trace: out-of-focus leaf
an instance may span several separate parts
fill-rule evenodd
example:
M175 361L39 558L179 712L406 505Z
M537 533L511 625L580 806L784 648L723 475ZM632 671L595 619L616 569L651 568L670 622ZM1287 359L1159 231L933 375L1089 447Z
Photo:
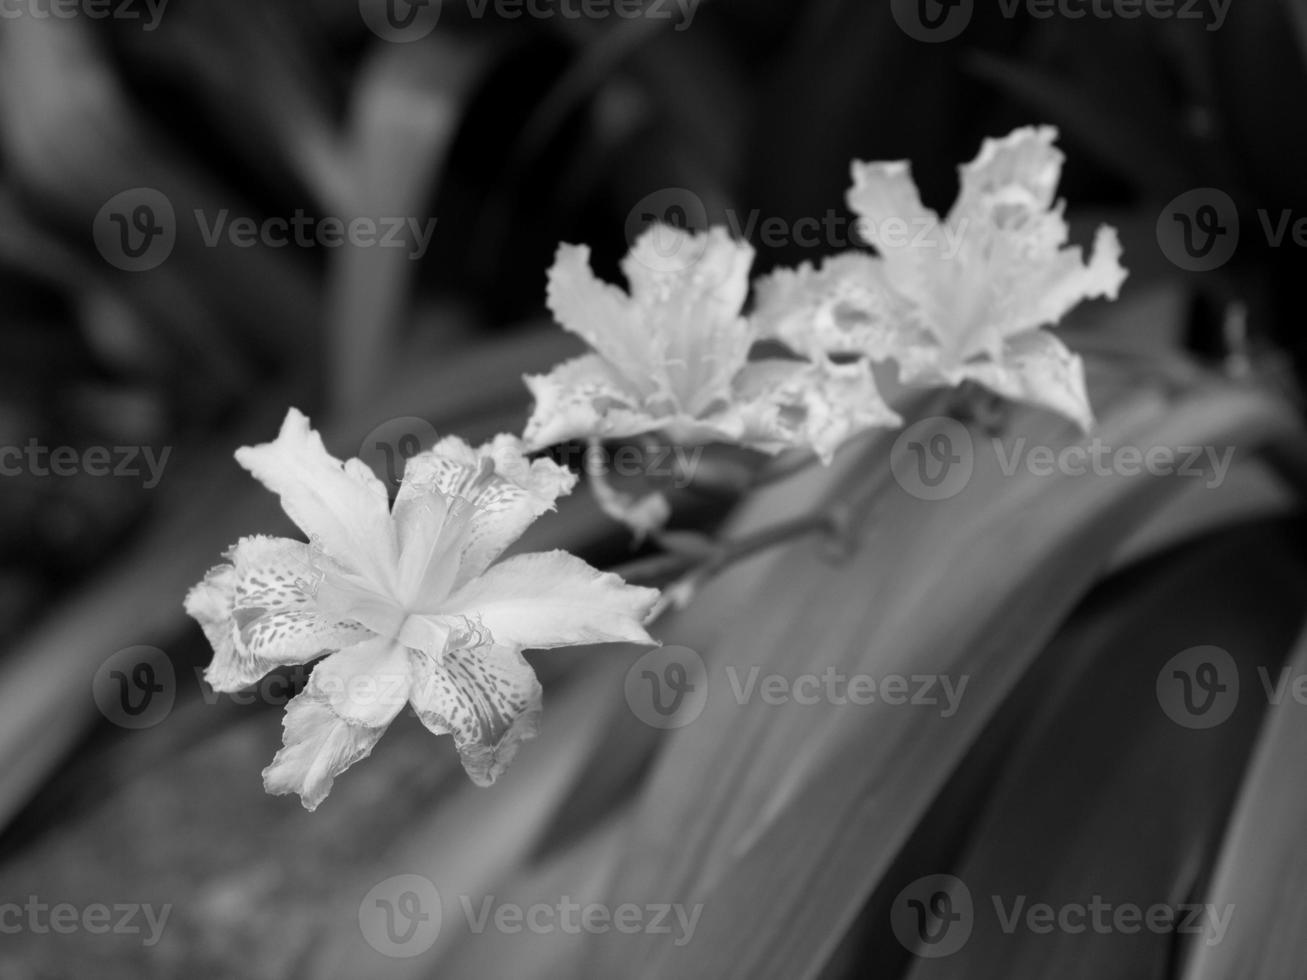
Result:
M380 44L375 46L357 82L348 137L351 183L341 203L346 221L358 218L406 222L399 240L411 243L408 247L347 247L337 250L329 267L326 315L331 357L331 390L337 407L346 412L367 402L398 361L397 336L405 323L417 270L431 243L422 237L441 234L438 218L427 211L471 93L497 49L490 45L435 35L418 44ZM390 227L383 224L382 235L390 235Z
M255 350L301 355L314 320L316 303L307 264L276 249L238 247L221 237L210 247L194 212L202 213L206 225L249 214L239 197L193 165L135 109L97 44L86 20L6 19L0 34L0 144L16 190L28 195L28 210L63 232L93 262L102 265L104 279L192 350L203 352L207 336L239 335ZM173 252L157 267L142 273L119 273L96 254L91 229L99 211L120 193L142 187L156 189L168 199L174 212L177 236ZM206 377L207 365L198 356L188 364L192 380Z
M1222 848L1214 879L1202 899L1216 907L1233 906L1235 912L1228 932L1220 944L1208 944L1194 936L1186 945L1187 962L1183 980L1266 980L1297 975L1307 958L1307 938L1301 925L1307 909L1307 857L1301 845L1301 831L1307 820L1307 784L1301 777L1303 759L1307 756L1307 710L1294 688L1307 673L1307 640L1301 638L1283 673L1273 671L1268 678L1279 700L1273 701ZM1250 696L1262 698L1267 677L1259 676ZM1240 679L1253 687L1253 678Z
M187 98L216 133L207 134L215 148L234 155L269 186L281 186L291 177L310 190L316 204L334 214L349 201L350 179L344 152L336 134L326 44L309 7L295 0L273 6L249 0L237 0L221 5L199 4L180 6L166 12L156 30L122 32L130 68L154 88Z
M911 979L1032 980L1058 976L1142 978L1171 976L1185 932L1113 925L1118 908L1182 907L1200 901L1200 883L1206 878L1266 703L1253 681L1264 672L1274 675L1299 627L1301 606L1307 597L1307 561L1285 532L1298 528L1295 519L1225 528L1108 580L1090 596L1004 706L1006 736L998 749L976 751L960 764L960 781L980 789L980 799L957 800L947 789L931 810L932 837L881 882L867 910L862 967L873 975L892 975L892 964L908 956L891 931L892 906L900 890L920 876L947 872L961 880L973 900L970 938L949 957L911 960ZM1228 650L1241 678L1238 702L1230 716L1212 729L1188 729L1167 714L1158 696L1158 678L1174 655L1201 645ZM1087 910L1083 930L1071 912L1072 929L1030 929L1025 914L1038 905ZM1206 914L1184 925L1203 930L1204 942L1220 938ZM1096 901L1110 906L1106 914L1091 911ZM1235 907L1235 924L1247 910Z
M1175 481L1114 476L1094 479L1002 477L995 452L976 450L972 481L951 501L926 502L889 489L851 561L832 567L810 543L789 549L757 596L757 608L711 655L709 701L702 718L672 737L648 785L631 853L613 888L652 901L706 902L696 942L680 949L653 937L601 943L600 972L637 957L648 976L806 976L818 969L970 744L1099 573L1119 540L1179 489ZM1295 421L1283 406L1252 392L1215 387L1184 399L1174 409L1144 395L1125 400L1105 416L1099 432L1115 445L1245 444L1297 437ZM892 709L852 710L838 706L737 704L724 669L756 666L764 673L821 675L829 667L873 676L927 674L971 680L953 716ZM1059 445L1066 431L1022 415L1023 430L1032 444ZM861 479L879 479L888 446L881 444L867 455L874 468ZM692 798L675 789L689 783L703 788Z

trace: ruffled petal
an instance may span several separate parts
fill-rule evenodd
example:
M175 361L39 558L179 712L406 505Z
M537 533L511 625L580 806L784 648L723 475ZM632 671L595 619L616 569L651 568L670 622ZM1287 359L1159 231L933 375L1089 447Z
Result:
M1086 263L1079 248L1061 249L1048 265L1040 279L1032 285L1031 292L1035 300L1027 321L1030 326L1054 326L1072 309L1084 300L1098 298L1116 299L1129 273L1121 266L1122 249L1116 230L1105 226L1098 229L1090 259Z
M572 492L577 475L549 459L527 460L522 441L502 434L476 450L455 436L444 439L431 450L411 458L393 511L401 542L401 588L411 600L420 595L438 599L483 571L542 514L553 509L557 498ZM429 573L436 564L452 560L448 581L435 582ZM415 590L406 587L426 577L426 582ZM464 501L466 506L451 507L451 501Z
M950 223L991 212L998 200L1010 208L1018 208L1026 214L1045 212L1052 206L1061 175L1064 155L1054 146L1059 133L1054 126L1021 127L1003 138L984 140L980 151L974 160L959 167L960 192L950 217Z
M754 322L760 336L777 338L797 352L816 359L832 355L859 355L880 361L896 354L902 325L909 313L907 300L893 290L887 278L883 261L869 254L849 252L826 259L818 269L808 262L795 269L781 269L756 281Z
M637 396L600 356L586 355L561 363L546 375L528 375L523 379L535 399L535 407L525 429L524 438L528 449L534 451L575 439L591 437L621 438L658 430L671 415L671 411L654 413L645 408Z
M310 597L320 574L308 545L289 539L258 536L244 538L227 553L233 563L216 566L186 595L185 610L200 623L215 653L204 675L214 690L230 692L250 686L278 665L303 663L367 638L371 633L359 624L325 616Z
M306 690L329 707L336 716L347 723L368 728L385 728L408 700L412 682L408 653L402 645L390 638L376 637L337 652L318 663L311 674Z
M932 220L936 218L936 214L923 205L912 175L910 165L907 161L877 162L854 161L851 168L854 183L847 196L848 205L866 224L863 234L869 243L880 248L880 243L876 239L884 230L886 222L896 220L908 222L925 219Z
M926 250L915 241L922 230L932 233L940 228L937 214L923 205L912 175L910 164L904 161L886 162L855 162L851 166L853 184L847 195L847 204L859 217L858 230L861 238L876 249L896 274L904 276Z
M289 410L276 441L236 450L236 460L280 498L285 512L327 556L367 577L379 591L393 589L393 573L397 550L386 488L366 464L356 458L343 463L327 453L320 437L303 414L293 408Z
M479 786L490 786L512 761L522 742L536 737L541 707L541 688L534 671L515 647L484 645L450 651L438 666L429 658L413 652L414 683L410 700L421 721L435 734L451 734L467 774Z
M343 721L321 696L306 690L290 701L283 719L283 747L262 774L265 791L271 795L298 794L305 809L314 811L330 792L335 777L357 762L367 757L385 730L385 727L372 728Z
M746 361L753 340L752 327L740 316L749 288L749 274L755 251L745 242L735 240L720 226L700 234L655 225L642 234L621 264L640 310L643 327L658 344L660 360L645 367L665 379L666 392L679 410L691 416L700 416L728 398L730 381ZM681 243L670 260L654 243L670 240Z
M1022 334L1007 341L998 360L980 358L962 365L933 370L926 369L923 363L913 377L903 377L904 383L957 385L966 380L971 380L1006 398L1038 406L1071 419L1085 432L1093 426L1093 414L1086 387L1083 361L1048 330L1036 330Z
M583 339L607 362L620 378L619 387L626 388L641 398L657 390L658 384L650 375L650 367L662 363L662 352L655 336L645 328L631 299L620 289L598 279L589 267L590 251L588 247L564 244L559 246L554 263L548 273L547 304L559 324Z
M655 643L642 625L659 595L658 590L628 585L618 575L600 572L573 555L560 551L513 556L495 565L454 594L435 614L473 618L483 625L495 644L527 648L545 648L606 642Z
M745 427L742 443L771 454L792 448L809 448L828 464L838 447L854 435L870 427L891 427L903 424L901 418L882 399L868 363L862 361L846 365L822 364L783 360L764 360L750 363L737 381L736 393Z

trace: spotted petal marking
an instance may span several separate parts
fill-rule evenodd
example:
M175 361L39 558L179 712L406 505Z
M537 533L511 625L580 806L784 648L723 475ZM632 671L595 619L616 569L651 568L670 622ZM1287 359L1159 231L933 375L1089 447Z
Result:
M451 734L466 772L477 785L490 786L512 761L522 742L536 736L541 708L541 689L534 671L515 647L489 644L449 651L439 669L417 652L412 653L415 681L410 701L424 725L437 734Z
M199 621L216 654L204 675L216 691L232 692L250 686L278 665L303 663L371 635L362 626L322 616L310 597L318 572L309 546L290 539L256 536L243 538L227 553L233 563L215 566L186 597L186 611Z

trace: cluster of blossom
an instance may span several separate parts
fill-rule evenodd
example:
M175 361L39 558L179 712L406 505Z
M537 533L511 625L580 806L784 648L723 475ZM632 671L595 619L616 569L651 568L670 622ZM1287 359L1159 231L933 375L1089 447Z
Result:
M576 482L566 467L528 455L564 441L615 439L655 433L675 444L731 443L771 453L797 447L828 461L842 443L867 428L902 424L877 388L873 365L894 361L903 385L952 385L970 379L1004 396L1046 407L1089 427L1091 420L1081 361L1044 328L1086 297L1115 296L1124 277L1114 232L1100 229L1092 259L1066 246L1067 228L1054 198L1062 161L1052 130L1040 127L986 143L977 160L961 169L961 196L944 222L922 206L905 163L855 164L849 203L879 255L848 253L759 280L752 313L744 316L753 251L718 228L699 235L661 226L643 234L623 263L631 294L595 279L585 247L563 245L549 274L548 303L559 323L585 340L595 351L525 380L536 400L523 439L504 434L477 449L452 436L409 460L393 507L384 485L360 459L335 460L302 414L292 408L274 442L238 450L236 460L275 493L309 542L262 536L245 537L187 594L186 610L201 624L215 652L205 677L217 691L239 691L276 667L320 658L304 690L287 706L283 746L263 775L269 793L297 793L310 810L326 798L335 777L366 755L406 704L433 733L452 735L465 769L477 784L490 785L537 728L542 690L522 650L606 642L655 643L643 627L658 598L657 590L632 586L562 551L499 557ZM607 509L645 530L666 518L659 505L637 512L611 490L599 494ZM794 356L749 360L756 343L780 341ZM909 240L896 230L923 228Z
M645 231L622 263L630 295L593 277L586 247L562 245L549 275L548 304L560 324L586 341L594 351L526 380L537 403L524 435L532 450L576 438L605 439L656 433L673 444L733 443L771 453L798 447L828 462L839 445L869 427L897 427L902 421L878 391L873 365L894 362L903 386L940 386L971 380L1002 396L1050 409L1089 429L1092 419L1080 360L1047 330L1084 298L1115 297L1125 277L1115 231L1100 228L1090 261L1067 243L1068 228L1054 199L1063 160L1049 126L986 142L976 160L960 168L961 195L944 221L922 205L906 163L855 163L848 203L877 254L850 252L767 276L756 283L752 313L744 315L754 252L718 227L699 235L661 225ZM602 485L595 488L612 513L639 530L650 530L667 518L665 500L623 498ZM781 341L793 356L749 360L760 341Z

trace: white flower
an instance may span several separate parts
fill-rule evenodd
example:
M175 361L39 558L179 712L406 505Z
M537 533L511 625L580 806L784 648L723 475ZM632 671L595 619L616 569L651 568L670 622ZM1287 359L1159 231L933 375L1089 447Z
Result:
M659 593L631 586L559 550L494 560L575 483L575 476L548 460L526 461L519 440L505 435L475 450L453 437L410 459L392 512L383 483L357 458L343 463L330 456L304 416L292 408L274 442L238 450L237 460L281 498L283 509L309 537L310 543L260 536L243 538L186 598L186 609L202 626L216 653L205 677L219 691L238 691L278 665L300 663L322 656L303 691L287 705L283 748L263 774L269 793L297 793L310 811L326 797L336 776L366 755L407 702L431 731L451 735L473 781L487 786L508 766L521 741L535 735L541 689L521 650L611 641L654 643L641 625Z
M558 323L586 341L595 352L561 364L548 374L525 378L537 402L524 434L529 448L536 449L577 438L621 438L657 432L676 444L734 443L771 453L794 447L810 448L827 461L847 434L870 425L898 425L900 420L878 397L874 389L804 360L771 359L749 362L748 355L758 337L752 324L742 316L754 250L717 227L702 235L656 225L642 234L622 263L631 294L597 280L589 266L589 250L582 246L561 245L549 274L548 303Z
M1116 234L1107 226L1098 230L1092 258L1086 263L1079 248L1066 247L1068 232L1060 204L1053 204L1064 156L1054 147L1055 128L1021 128L1002 140L987 140L976 160L960 169L962 189L946 221L922 205L907 163L854 163L849 205L860 217L860 231L880 255L850 253L832 258L819 270L809 265L778 273L758 284L758 329L812 356L859 355L875 360L897 359L902 382L915 385L954 385L970 379L1006 397L1039 405L1072 418L1086 429L1093 423L1080 359L1042 327L1053 325L1082 300L1097 297L1115 298L1126 275Z

